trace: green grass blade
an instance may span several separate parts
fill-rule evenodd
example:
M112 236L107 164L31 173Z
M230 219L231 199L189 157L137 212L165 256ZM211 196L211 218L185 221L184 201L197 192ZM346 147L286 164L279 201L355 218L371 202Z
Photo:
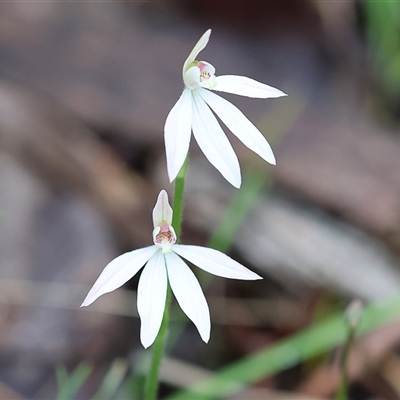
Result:
M270 187L272 180L270 174L270 169L264 171L266 173L261 173L257 168L253 167L245 175L242 186L240 191L237 191L225 213L219 225L210 240L208 246L223 252L227 252L234 241L235 234L243 223L249 211L254 205L261 190L266 186Z
M83 361L72 373L69 377L65 367L65 366L58 367L56 371L56 375L58 386L57 400L69 400L74 398L79 390L85 382L92 371L92 367Z
M344 341L346 333L346 328L342 313L337 313L325 320L314 324L308 328L279 342L261 350L257 353L232 364L218 371L210 378L196 385L192 388L182 391L169 397L168 400L185 400L212 399L223 398L236 393L245 387L266 377L277 373L304 361L328 351ZM366 306L359 333L365 333L400 316L400 294L395 297L379 301Z
M92 398L92 400L110 399L114 396L121 385L126 375L128 369L128 365L125 361L116 359L112 364L104 378L97 392Z

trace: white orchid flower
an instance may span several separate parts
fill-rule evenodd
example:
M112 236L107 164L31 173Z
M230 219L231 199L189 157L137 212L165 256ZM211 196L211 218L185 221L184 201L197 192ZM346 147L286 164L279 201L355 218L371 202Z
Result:
M166 191L162 190L153 211L153 237L154 245L123 254L111 261L104 269L84 300L81 306L87 306L94 302L97 298L120 287L129 280L145 265L139 281L137 293L137 302L138 312L141 319L141 327L140 336L142 344L146 348L152 344L157 336L161 325L165 306L168 281L181 308L188 317L196 326L203 341L207 343L210 336L211 324L208 306L201 288L194 274L182 258L194 264L204 270L215 275L232 279L255 280L263 278L217 250L198 246L176 244L176 235L172 226L172 209L169 204Z
M280 90L246 77L233 75L215 76L215 68L207 62L195 60L199 53L207 46L211 32L210 28L203 35L190 53L183 66L183 79L185 86L183 93L168 115L165 125L165 140L168 174L171 182L175 179L188 153L192 129L198 145L208 159L233 186L240 187L241 179L239 163L236 155L231 145L213 113L214 112L239 140L269 163L275 164L275 157L269 144L261 133L244 115L240 110L228 101L217 95L213 91L225 92L255 98L275 98L287 95Z

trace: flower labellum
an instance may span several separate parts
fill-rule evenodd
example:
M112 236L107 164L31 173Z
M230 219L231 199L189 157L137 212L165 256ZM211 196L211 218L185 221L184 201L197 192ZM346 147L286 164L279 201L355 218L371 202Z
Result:
M215 76L215 68L208 62L195 60L199 53L207 46L211 32L210 28L203 35L193 49L184 63L182 73L185 87L181 96L167 117L164 130L168 173L171 182L175 179L184 162L189 149L190 139L192 131L199 146L208 159L232 185L238 188L241 184L241 179L239 163L236 155L214 114L214 112L237 138L266 161L275 165L275 158L270 146L262 134L244 115L237 107L212 91L218 91L255 98L275 98L287 95L282 91L247 77L231 75Z
M261 277L219 251L205 247L176 244L176 237L172 224L172 210L169 204L166 191L162 190L153 211L153 239L154 245L123 254L111 261L104 269L88 293L81 306L87 306L94 302L97 298L120 287L129 280L144 266L138 285L137 296L137 305L141 323L140 339L145 348L149 347L154 341L159 331L161 324L165 307L168 281L181 308L188 317L196 326L203 341L208 343L211 327L209 310L204 294L197 279L192 271L183 259L214 275L234 279L253 280L262 279Z

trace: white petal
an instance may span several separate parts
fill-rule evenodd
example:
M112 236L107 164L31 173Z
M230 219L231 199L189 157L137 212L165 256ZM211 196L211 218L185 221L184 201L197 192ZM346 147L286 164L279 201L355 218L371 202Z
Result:
M199 87L201 82L200 79L200 68L197 66L192 66L185 72L183 77L184 83L187 88L192 90Z
M199 88L192 92L194 101L193 108L193 125L192 127L195 138L199 146L207 158L233 186L239 188L241 184L241 180L239 163L235 153L226 136L219 124L216 118L198 93L200 91L206 91L206 89Z
M169 203L168 199L168 195L165 190L161 190L158 196L157 201L152 214L154 227L160 226L161 222L165 221L169 226L172 222L173 211Z
M223 253L214 249L204 247L188 245L182 245L174 244L172 250L184 258L198 267L214 275L232 279L253 280L261 279L263 278L242 265Z
M167 263L168 278L173 292L182 310L195 325L196 326L203 341L207 343L209 341L211 326L209 310L205 297L198 281L194 274L181 258L172 252L165 254L166 265Z
M255 98L277 98L282 96L286 96L286 94L280 90L247 77L242 76L228 75L216 77L216 86L212 89L219 91Z
M112 260L104 269L90 290L80 307L87 306L94 302L97 298L106 293L113 291L121 286L134 276L153 255L158 249L156 246L152 246L125 253Z
M167 273L165 265L164 257L160 249L148 262L141 275L138 286L137 295L137 305L138 311L141 321L141 325L140 336L142 344L145 348L149 347L154 341L159 331L161 325L165 307L167 288Z
M164 129L164 134L166 151L168 175L171 182L176 178L184 162L188 152L190 142L192 119L192 103L191 92L189 89L185 89L177 102L171 110L167 117Z
M208 29L202 36L198 41L192 50L185 62L183 66L182 76L183 75L184 76L189 64L193 62L196 58L199 53L205 48L209 40L209 38L211 34L211 29Z
M266 161L274 165L276 162L273 152L268 142L262 134L244 115L237 107L223 98L207 90L200 88L197 91L204 100L239 140L250 149L256 153Z

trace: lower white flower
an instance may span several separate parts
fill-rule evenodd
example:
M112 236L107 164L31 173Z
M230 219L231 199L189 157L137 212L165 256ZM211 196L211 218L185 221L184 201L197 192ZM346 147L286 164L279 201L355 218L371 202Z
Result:
M219 251L205 247L176 244L176 235L172 226L172 209L169 204L167 192L162 190L153 211L153 237L154 245L123 254L111 261L104 269L84 300L81 306L87 306L94 302L97 298L120 287L130 279L145 265L139 281L137 293L137 305L141 323L140 339L145 348L149 347L154 341L160 329L165 306L168 281L181 308L188 317L196 326L203 341L208 342L211 328L209 309L203 292L194 274L188 266L182 259L183 258L204 270L218 276L235 279L252 280L262 279L261 277Z

